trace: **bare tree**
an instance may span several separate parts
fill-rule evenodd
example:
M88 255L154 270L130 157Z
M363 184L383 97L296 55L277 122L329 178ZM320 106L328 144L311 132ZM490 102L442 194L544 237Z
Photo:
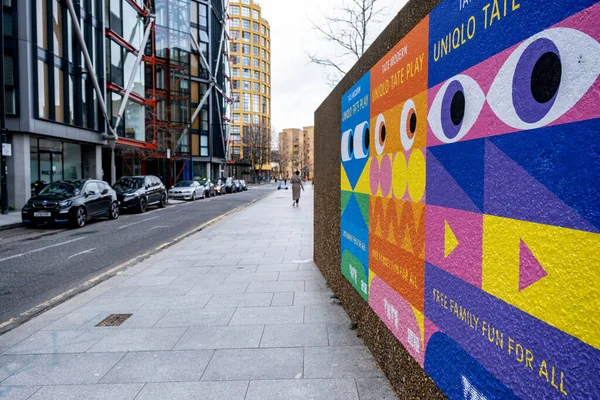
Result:
M311 21L313 28L323 40L334 44L339 53L332 55L322 55L317 52L307 54L311 63L324 67L325 77L328 84L335 86L346 73L345 65L351 65L360 58L371 44L370 28L372 24L381 22L378 18L384 15L384 10L380 5L382 0L343 0L341 7L335 7L332 15L323 15L324 22L318 23ZM353 62L348 62L349 57Z
M262 170L264 165L268 163L270 164L271 154L271 132L269 128L260 123L258 124L250 124L243 127L242 144L243 142L243 159L250 163L253 176L251 180L256 181L257 172Z

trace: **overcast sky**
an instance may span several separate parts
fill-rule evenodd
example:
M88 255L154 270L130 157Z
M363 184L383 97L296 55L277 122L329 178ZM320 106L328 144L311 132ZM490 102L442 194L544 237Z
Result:
M264 18L269 21L271 28L272 66L272 126L278 132L285 128L299 128L314 124L314 112L331 91L332 87L327 84L320 67L308 63L306 52L311 52L316 48L328 51L333 51L329 44L320 39L311 28L310 20L321 21L323 13L330 14L333 8L342 4L342 0L304 0L300 1L280 0L259 0ZM378 0L386 12L381 18L382 22L372 27L372 38L377 37L408 0Z

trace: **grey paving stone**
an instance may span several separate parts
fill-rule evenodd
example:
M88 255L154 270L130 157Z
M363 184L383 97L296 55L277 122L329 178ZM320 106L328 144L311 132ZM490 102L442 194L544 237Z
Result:
M304 281L271 281L269 282L251 282L246 290L246 293L268 293L287 292L291 292L304 291Z
M307 305L326 304L330 304L334 301L332 297L334 293L329 290L324 291L296 292L294 300L294 305Z
M57 313L51 314L47 313L41 315L16 328L11 331L6 333L0 337L0 348L8 348L12 347L28 337L41 330L49 325L65 316L67 314Z
M197 261L192 265L195 266L211 267L220 266L235 266L243 260L240 258L236 258L234 259L212 260L201 260ZM242 263L239 265L246 265L249 263Z
M11 348L6 351L5 354L40 354L63 353L81 353L85 352L105 336L107 332L103 331L79 330L60 330L58 331L40 331Z
M170 383L150 383L146 384L136 399L137 400L165 400L169 399L184 400L244 400L248 386L248 381L237 381L235 382L229 381L227 382L192 382Z
M298 271L299 264L293 263L282 263L278 264L259 264L258 269L257 267L257 272L270 272L274 271L279 272L287 272Z
M107 384L85 385L70 385L44 386L28 400L120 400L133 400L143 387L141 383L137 384L133 384Z
M77 309L76 312L81 313L101 312L116 313L132 313L134 312L150 300L150 297L144 297L130 296L128 297L102 298L98 298ZM145 289L144 287L139 289Z
M271 303L271 307L292 306L293 304L294 296L294 292L283 292L281 293L274 293L272 302Z
M136 312L119 326L117 327L110 327L106 329L116 329L139 328L151 328L166 314L167 310L153 310L151 309L147 310L142 308ZM86 327L92 329L99 329L94 326L98 323L93 321ZM109 315L104 315L104 318L108 316Z
M41 355L30 363L24 368L15 374L3 381L3 385L49 385L72 384L89 384L96 383L123 357L124 353L112 353L94 354L85 353L81 354L55 354Z
M162 273L167 268L163 267L150 267L146 269L135 275L133 275L137 278L148 277L152 277L162 275Z
M148 351L171 350L185 332L185 328L142 328L138 329L126 329L112 330L101 340L90 349L89 352L110 352L133 351Z
M280 272L262 272L246 273L242 273L234 272L230 274L226 280L226 282L254 282L273 281L277 281Z
M256 325L254 326L216 326L194 327L189 328L175 346L175 350L215 349L257 348L259 346L264 327L263 325Z
M359 346L364 344L360 338L356 334L356 330L350 329L350 324L327 324L329 342L329 346Z
M257 272L258 265L255 264L251 265L239 265L221 266L217 266L211 267L209 274L229 274L239 272L247 272L245 273Z
M355 378L360 400L397 400L397 398L386 378Z
M159 352L134 352L128 353L120 360L118 364L107 373L101 381L101 383L121 383L144 382L170 382L199 381L214 352L208 350L206 351L181 351Z
M304 312L304 308L300 306L284 306L280 307L260 307L238 308L235 312L228 325L256 325L285 324L295 324L303 322Z
M251 294L215 294L205 307L210 308L244 307L258 307L262 306L266 307L270 306L273 295L272 293L253 293Z
M208 380L244 380L267 379L298 379L302 377L303 371L303 349L298 349L288 348L286 349L253 349L231 350L217 350L210 362L202 378L203 381Z
M211 269L211 267L177 267L175 268L168 268L163 270L159 275L162 276L199 276L206 275Z
M31 395L40 389L40 386L0 386L0 399L5 400L22 400L29 399Z
M149 298L160 297L183 296L187 294L193 286L192 282L187 284L170 285L154 286L149 286L141 287L132 293L129 297L144 297Z
M121 284L124 286L155 286L168 285L178 278L175 276L158 276L144 277L140 277L136 276L132 277L123 283Z
M151 300L143 306L140 310L154 310L185 309L196 309L203 308L208 302L211 299L212 295L195 295L189 294L184 296L164 297L158 297Z
M75 330L85 326L86 324L100 316L105 315L105 313L99 313L95 311L89 312L74 312L67 315L46 327L44 330Z
M140 287L134 286L118 286L113 288L112 288L104 293L100 296L97 298L116 297L127 296L129 295L139 288Z
M202 285L215 284L219 284L224 283L229 275L224 273L220 274L214 273L216 274L209 273L209 274L197 276L183 276L177 277L173 284L174 285L198 284Z
M278 400L282 399L291 400L302 400L306 399L317 400L359 400L354 379L296 379L294 380L273 380L251 381L247 393L246 400Z
M267 325L260 343L260 347L295 347L318 346L327 346L328 342L327 327L325 323L319 323L315 324L297 324L275 325Z
M235 309L233 308L226 308L220 309L214 308L216 309L184 310L174 310L168 311L166 315L154 326L157 327L180 327L203 326L210 326L227 325L233 316Z
M304 323L311 323L322 322L331 323L350 324L350 320L344 310L338 305L333 304L329 305L325 304L319 305L310 305L304 307L305 311Z
M279 278L280 281L291 280L310 280L325 281L321 273L317 271L313 271L311 270L307 271L299 270L300 271L281 272Z
M305 281L305 291L323 291L330 290L328 286L326 281L314 280L309 280Z
M205 284L196 284L187 294L188 296L208 294L240 294L245 292L249 284L248 282L233 282L235 283Z
M382 375L379 369L376 365L371 354L365 346L344 346L340 347L308 347L305 349L304 366L304 371L306 379L317 378L356 378L381 377Z
M34 360L38 356L32 355L0 355L0 382L17 372L25 366Z

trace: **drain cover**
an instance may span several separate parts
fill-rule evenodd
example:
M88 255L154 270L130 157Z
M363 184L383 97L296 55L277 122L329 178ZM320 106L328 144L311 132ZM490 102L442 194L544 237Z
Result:
M119 326L125 321L133 315L134 314L111 314L103 320L96 325L96 327L106 327Z

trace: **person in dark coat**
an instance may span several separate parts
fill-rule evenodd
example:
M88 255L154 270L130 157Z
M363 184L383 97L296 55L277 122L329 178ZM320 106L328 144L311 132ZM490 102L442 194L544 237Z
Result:
M298 175L300 175L300 172L296 170L295 175L293 175L290 181L292 185L293 205L294 206L298 206L299 201L300 197L300 190L304 191L303 183L302 182L302 178Z

